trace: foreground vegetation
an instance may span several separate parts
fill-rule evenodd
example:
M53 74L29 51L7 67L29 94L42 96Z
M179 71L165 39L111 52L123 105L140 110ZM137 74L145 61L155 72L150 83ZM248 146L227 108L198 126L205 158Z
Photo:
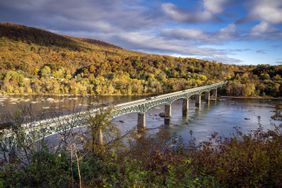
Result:
M179 58L166 56L146 54L127 50L121 48L101 41L64 36L33 28L12 24L8 24L0 23L0 93L5 94L53 94L58 95L62 94L85 95L89 94L94 95L137 95L165 93L208 84L228 79L235 79L227 86L226 95L255 96L281 96L282 90L281 76L282 74L282 66L246 66L228 65L220 63L190 58Z
M50 148L45 138L36 144L29 138L22 135L22 131L16 123L12 130L16 136L17 149L1 142L1 153L2 161L0 175L0 187L279 187L282 183L282 163L282 146L281 127L267 132L259 129L249 134L244 135L237 128L237 134L230 138L222 138L214 133L208 141L198 144L193 140L189 143L183 143L180 138L170 138L168 133L162 129L154 136L139 136L134 133L127 137L130 141L127 145L123 145L122 138L118 131L108 123L110 112L102 112L88 118L88 134L71 130L61 133L61 140L56 147ZM104 144L100 140L100 130L104 131Z

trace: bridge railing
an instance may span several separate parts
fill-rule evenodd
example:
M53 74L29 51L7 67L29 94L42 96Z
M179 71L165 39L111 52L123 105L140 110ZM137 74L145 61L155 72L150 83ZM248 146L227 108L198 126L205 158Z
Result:
M204 90L207 89L217 87L226 84L226 81L223 81L218 83L205 86L202 86L195 88L188 89L180 91L173 92L166 94L164 94L156 96L150 97L143 99L138 100L124 103L115 105L115 108L126 107L130 105L136 105L142 103L160 99L167 98L169 97L187 93L191 93Z

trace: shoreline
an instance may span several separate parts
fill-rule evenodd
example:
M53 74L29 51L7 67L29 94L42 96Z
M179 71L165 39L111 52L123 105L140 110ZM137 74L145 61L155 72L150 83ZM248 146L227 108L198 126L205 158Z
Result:
M136 97L143 96L151 96L155 94L147 94L131 95L121 95L117 94L105 95L86 94L87 95L77 94L0 94L0 97L29 97L33 96L38 97L70 97L112 97L110 96L119 97L133 97L138 96Z
M87 95L75 94L77 95L73 94L6 94L0 93L0 97L49 97L47 96L52 97L140 97L142 96L147 97L156 95L160 95L158 94L146 94L128 95L124 95L116 94L104 95L86 94ZM260 96L249 96L251 97L243 96L230 96L222 95L224 96L219 96L219 98L236 99L248 99L267 100L282 100L282 97Z
M248 99L263 100L282 100L282 97L274 97L266 96L268 97L257 96L253 97L239 96L219 96L219 98L235 99Z

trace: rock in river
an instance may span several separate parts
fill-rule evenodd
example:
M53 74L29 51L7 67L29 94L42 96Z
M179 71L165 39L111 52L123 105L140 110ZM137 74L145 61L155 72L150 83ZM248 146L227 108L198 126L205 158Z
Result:
M159 116L163 118L165 117L165 113L164 112L160 112L162 113L159 113Z

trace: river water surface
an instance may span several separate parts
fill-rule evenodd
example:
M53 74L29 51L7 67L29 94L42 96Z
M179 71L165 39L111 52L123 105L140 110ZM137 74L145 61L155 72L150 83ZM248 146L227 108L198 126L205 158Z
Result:
M170 126L164 126L164 119L158 115L164 111L164 106L160 106L153 108L147 112L146 122L149 129L148 134L156 134L160 131L166 131L172 136L181 136L185 142L193 137L200 141L207 140L212 133L216 132L223 136L227 137L231 136L235 131L234 127L240 127L242 132L247 133L261 126L265 129L274 129L275 126L282 126L282 122L271 117L280 113L277 107L282 101L280 100L230 99L222 98L218 101L211 101L210 104L203 102L201 108L196 108L193 100L190 101L190 106L188 119L183 117L181 112L182 106L181 100L174 102L172 106L172 116ZM7 113L14 114L20 109L27 108L32 116L36 119L47 117L51 115L66 114L74 111L85 110L92 108L130 101L142 98L143 97L54 97L0 97L0 113L2 116L2 123ZM133 113L112 119L112 123L119 127L122 132L125 133L135 128L137 123L137 114Z

